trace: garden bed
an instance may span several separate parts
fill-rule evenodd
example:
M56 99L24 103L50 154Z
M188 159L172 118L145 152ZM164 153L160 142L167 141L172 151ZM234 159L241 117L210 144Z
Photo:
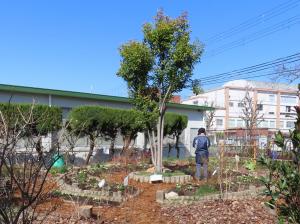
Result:
M109 174L111 175L116 174L119 172L123 172L123 167L114 165L110 166L99 164L83 168L77 168L70 170L64 170L66 173L58 175L54 173L59 184L59 190L55 194L65 199L76 198L81 201L85 201L92 204L97 203L120 203L126 200L139 194L139 190L135 187L123 182L107 181L105 177Z
M214 186L208 185L204 185L204 186L192 188L189 188L177 190L178 194L174 189L166 192L162 191L158 191L156 195L156 201L160 203L181 203L185 204L192 203L196 201L202 201L221 200L219 199L228 200L236 200L240 199L253 198L261 195L265 187L256 187L252 185L249 186L249 189L241 191L235 192L229 192L227 191L222 193Z
M258 177L255 176L251 173L243 173L235 171L228 171L223 176L221 185L217 175L209 179L208 182L197 182L181 183L177 183L175 187L167 191L167 193L172 192L176 193L179 196L200 197L209 195L214 194L220 194L225 192L228 193L234 193L246 191L250 189L259 188L263 187L263 185ZM218 196L215 197L218 198Z
M71 184L65 182L64 177L58 180L59 186L59 190L55 192L57 195L62 196L67 199L75 198L86 201L101 203L120 203L130 198L137 196L141 192L133 186L124 186L123 184L115 183L106 183L103 187L95 186L91 186L88 184L84 185L80 185L75 182ZM88 180L85 182L90 183Z

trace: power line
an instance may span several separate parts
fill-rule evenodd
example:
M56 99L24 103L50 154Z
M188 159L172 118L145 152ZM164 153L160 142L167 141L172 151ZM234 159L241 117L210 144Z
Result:
M277 58L277 59L262 63L254 65L239 69L236 69L229 72L226 72L208 76L203 77L201 80L204 82L204 81L215 80L222 78L231 76L233 75L238 76L242 74L247 74L272 68L284 64L288 64L296 62L300 60L300 53L296 53L285 57Z
M252 74L253 73L261 72L262 71L267 69L257 69L259 70L255 70L248 72L244 73L240 72L242 73L231 74L233 75L228 75L218 78L208 79L203 81L202 83L213 82L215 82L221 80L226 80L230 78L241 78L243 76L247 75L247 76ZM300 59L298 60L296 61L300 61Z
M300 69L290 69L292 70L287 70L280 72L275 72L264 74L259 74L244 76L240 76L239 79L246 79L262 77L272 76L286 73L293 72L299 72L300 70ZM235 77L229 77L227 78L222 80L212 81L214 80L208 81L203 83L202 86L207 86L217 84L223 83L229 81L231 81L237 78Z
M232 70L234 71L219 74L211 76L207 76L202 79L203 81L209 79L215 79L221 77L227 77L228 75L235 74L239 74L247 72L258 71L269 69L283 64L288 64L296 62L300 60L300 53L292 56L289 56L285 58L278 59L271 61L255 65L240 69Z
M208 53L203 57L207 58L218 55L222 53L237 47L246 45L247 44L252 42L263 38L272 34L299 24L300 22L300 16L298 15L285 20L280 22L276 24L261 30L241 38L237 40L221 46L213 50L208 51Z
M210 37L204 41L210 45L216 42L218 42L233 36L237 34L252 28L260 24L278 16L298 6L299 0L290 0L262 13L243 22L238 25L233 27L228 30L221 32Z
M220 79L232 78L236 77L240 77L242 75L248 75L254 73L260 72L266 70L268 70L272 68L274 68L277 66L272 66L274 67L263 68L261 69L257 69L246 72L242 72L234 73L230 75L231 74L228 74L224 76L220 76L215 78L211 78L203 80L203 82L212 81L216 81ZM285 63L285 65L288 64L300 61L300 59L292 61L291 62ZM281 63L280 65L282 65Z

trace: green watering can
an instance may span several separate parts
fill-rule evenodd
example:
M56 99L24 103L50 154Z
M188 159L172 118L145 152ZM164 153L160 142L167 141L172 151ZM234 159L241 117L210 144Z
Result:
M56 168L60 168L64 166L65 164L63 157L58 154L55 154L53 157L54 160L56 160L52 167Z

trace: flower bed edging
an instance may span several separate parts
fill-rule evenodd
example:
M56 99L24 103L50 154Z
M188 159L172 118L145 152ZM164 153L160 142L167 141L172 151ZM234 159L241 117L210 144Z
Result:
M221 199L226 200L233 200L242 199L259 196L261 193L265 188L266 187L261 187L249 186L249 189L244 191L234 192L223 193L222 197L220 193L216 194L211 194L203 196L179 196L174 198L168 199L165 198L165 196L166 192L162 190L157 191L156 196L156 201L159 203L166 203L164 204L177 203L188 204L199 201L208 201Z
M141 192L137 189L136 193L132 195L127 196L123 196L121 191L114 192L113 191L111 196L110 192L104 189L100 191L86 190L82 190L75 185L71 185L67 184L62 180L64 179L58 179L57 181L59 185L59 189L61 194L70 195L88 198L99 201L110 202L121 203L125 201L129 198L131 198L136 196Z
M176 176L163 176L163 182L166 183L177 183L181 184L189 182L193 179L192 178L190 175L180 175ZM134 181L145 183L150 183L150 176L143 175L139 175L138 172L133 172L128 175L129 179L136 180Z

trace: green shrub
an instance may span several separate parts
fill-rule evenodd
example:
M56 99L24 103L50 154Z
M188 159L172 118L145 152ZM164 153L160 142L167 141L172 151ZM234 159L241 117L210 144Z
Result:
M78 136L84 136L89 137L90 143L90 148L89 153L86 159L86 165L88 165L89 161L94 149L97 138L103 137L107 140L111 141L110 151L113 156L114 150L114 143L119 132L122 135L124 143L124 148L128 148L130 144L134 139L140 131L144 130L144 121L142 116L140 112L133 110L124 110L98 106L80 106L72 109L69 115L69 120L68 122L69 126L68 131Z
M210 194L217 193L218 191L219 190L215 187L211 185L203 185L201 186L196 190L195 195L198 196L202 196Z
M289 223L300 223L300 106L294 106L295 110L297 114L297 119L295 123L295 128L291 130L288 138L280 131L275 134L275 144L284 150L286 150L286 146L287 140L291 141L293 146L291 151L293 154L293 161L274 161L269 158L262 157L259 162L268 168L269 172L268 176L260 179L265 185L267 189L264 193L271 198L267 205L273 208L277 207L279 209L280 217L285 217ZM300 91L300 84L298 87Z
M250 171L253 171L251 172L255 171L256 167L256 164L254 160L250 159L248 161L247 159L244 163L244 167Z
M245 184L249 184L255 182L255 180L258 180L253 176L244 175L240 176L237 176L237 181L242 183Z
M122 184L118 184L117 186L117 190L122 192L125 191L126 187Z
M98 186L98 182L96 178L90 178L89 181L88 181L91 186L95 188Z
M182 185L177 183L175 188L176 188L177 191L180 191L182 189Z
M55 197L58 197L63 195L61 191L57 190L53 190L55 191L52 191L52 195Z
M24 124L23 116L27 118L31 116L31 121L30 125L27 125L22 134L25 136L35 136L46 135L50 132L60 130L62 123L62 109L54 106L50 107L47 105L17 104L15 103L0 103L0 110L3 116L6 121L7 125L11 125L13 130L18 131L14 128L17 122L17 128L22 128Z
M263 193L271 198L267 204L272 208L278 207L280 212L280 216L284 216L292 223L300 223L300 174L298 170L296 165L290 162L284 161L274 161L268 158L261 158L259 161L269 169L269 173L267 177L261 177L261 180L268 189Z
M65 164L64 166L57 168L59 167L52 167L49 172L50 172L50 174L54 175L59 174L63 174L68 172L68 168Z
M188 117L184 115L173 113L167 112L165 117L164 126L164 137L166 136L170 136L174 138L175 142L175 147L177 151L177 155L176 156L178 160L180 154L179 141L180 136L185 128L187 127L188 119Z
M184 175L186 174L181 171L172 171L174 172L170 171L168 172L163 173L164 178L165 177L178 176Z
M76 180L77 180L79 184L83 184L86 183L87 179L88 175L87 177L87 172L84 170L82 170L78 172L76 176Z
M108 169L107 165L106 167L105 164L98 163L96 164L92 164L90 168L89 169L90 172L94 174L101 174L103 172L107 171Z

